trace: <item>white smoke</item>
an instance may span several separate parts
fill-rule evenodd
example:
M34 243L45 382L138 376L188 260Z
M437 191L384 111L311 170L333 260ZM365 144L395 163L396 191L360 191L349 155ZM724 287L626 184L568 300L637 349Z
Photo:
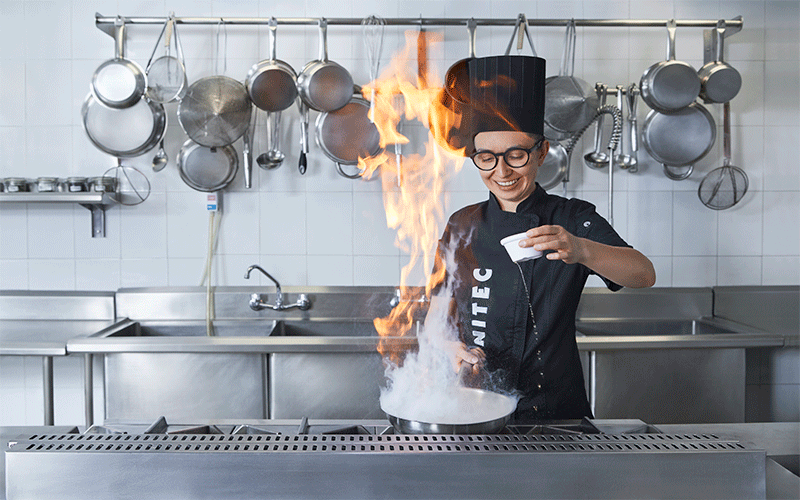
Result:
M387 386L381 389L380 404L385 413L403 419L429 423L452 424L465 424L492 420L510 412L513 408L489 408L475 404L474 394L465 389L457 369L455 354L460 341L458 331L450 316L450 302L453 295L456 262L454 258L454 247L469 240L471 233L465 237L454 238L455 243L445 250L444 258L446 265L448 280L435 296L430 297L430 309L417 335L419 350L407 354L401 367L391 364L386 369Z

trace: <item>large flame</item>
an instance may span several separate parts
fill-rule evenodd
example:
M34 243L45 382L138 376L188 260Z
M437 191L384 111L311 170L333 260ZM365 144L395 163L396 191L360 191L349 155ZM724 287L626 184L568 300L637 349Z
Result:
M418 312L431 292L444 278L445 266L437 266L437 274L430 274L434 263L436 245L444 223L443 191L447 176L458 171L464 163L464 150L455 148L448 143L447 132L459 126L462 117L446 105L442 98L441 78L427 63L427 51L429 44L441 43L442 38L440 33L408 31L405 47L397 53L378 79L362 87L364 97L373 101L370 117L380 133L382 153L372 158L358 160L365 178L379 175L382 183L387 225L397 232L395 244L409 256L409 261L403 267L400 278L401 301L387 317L374 319L374 325L382 338L399 337L415 334L415 323L418 318ZM390 152L394 144L408 144L410 140L398 130L401 121L409 122L415 120L423 124L430 131L424 154L404 154L399 158ZM409 286L409 278L412 271L420 266L427 277L424 289ZM382 341L378 351L398 362L397 353L391 352Z

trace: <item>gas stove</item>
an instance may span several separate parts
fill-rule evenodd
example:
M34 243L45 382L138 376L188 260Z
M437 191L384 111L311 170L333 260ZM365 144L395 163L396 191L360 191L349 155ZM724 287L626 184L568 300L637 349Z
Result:
M416 498L669 498L763 498L765 494L765 452L712 434L667 434L639 420L589 420L546 422L535 425L508 425L501 433L478 435L446 434L398 435L386 420L342 421L301 419L293 420L214 421L189 424L170 423L163 417L150 424L108 423L76 433L21 436L6 452L7 498Z

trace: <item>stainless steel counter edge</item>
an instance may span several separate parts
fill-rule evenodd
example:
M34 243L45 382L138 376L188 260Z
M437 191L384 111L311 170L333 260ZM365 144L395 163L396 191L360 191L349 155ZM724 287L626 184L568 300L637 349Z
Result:
M387 347L410 348L417 344L416 337L400 338L362 337L267 337L142 337L82 338L71 340L67 343L67 353L171 352L254 352L271 353L294 352L356 352L375 351L382 340ZM782 336L767 334L712 334L714 335L636 336L621 337L607 336L578 337L577 341L579 350L593 351L644 349L723 348L742 348L783 346Z

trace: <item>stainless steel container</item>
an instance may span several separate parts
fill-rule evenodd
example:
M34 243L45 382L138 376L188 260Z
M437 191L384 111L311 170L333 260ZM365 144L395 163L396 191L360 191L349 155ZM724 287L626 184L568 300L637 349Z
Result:
M11 177L6 177L3 181L5 192L11 193L22 192L28 192L30 188L27 178Z

